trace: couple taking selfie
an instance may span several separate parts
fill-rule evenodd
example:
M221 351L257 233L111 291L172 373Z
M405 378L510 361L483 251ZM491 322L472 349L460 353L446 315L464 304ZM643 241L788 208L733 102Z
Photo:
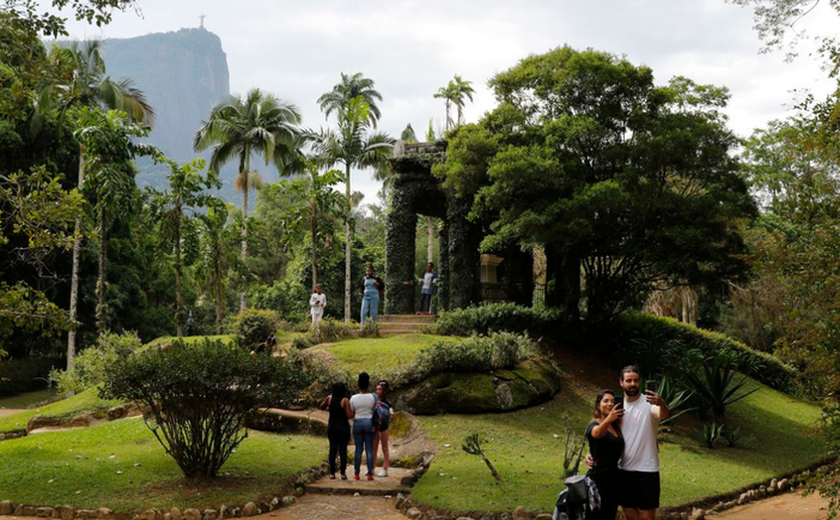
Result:
M646 381L644 392L641 387L640 373L637 366L631 365L621 369L619 382L623 396L616 396L612 390L603 390L597 394L593 411L593 419L587 427L586 432L590 452L586 459L589 470L587 476L595 489L590 486L587 519L615 520L620 505L627 520L654 520L660 499L660 483L657 435L659 423L670 416L666 402L656 393L656 381Z

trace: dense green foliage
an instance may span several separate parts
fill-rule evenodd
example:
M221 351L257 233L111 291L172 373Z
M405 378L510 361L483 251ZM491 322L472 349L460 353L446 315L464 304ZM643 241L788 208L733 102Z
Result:
M0 396L8 396L20 393L43 389L48 385L50 371L62 365L62 359L55 357L32 356L27 358L0 360Z
M134 401L148 409L147 424L166 451L173 458L187 477L214 477L236 448L246 438L245 419L266 405L287 406L302 387L304 375L289 363L266 356L252 356L246 351L218 341L206 340L192 345L177 340L165 349L152 348L118 360L107 367L102 394L115 398Z
M725 125L726 89L697 84L677 76L665 86L654 86L653 71L606 53L562 47L541 55L531 56L489 80L499 105L474 125L465 125L452 134L445 163L434 170L471 210L470 219L489 223L491 233L481 242L484 252L517 245L525 251L544 244L549 261L549 285L557 293L550 299L575 315L582 299L589 322L600 322L627 308L636 308L656 281L684 284L718 283L744 266L732 256L744 250L736 222L753 214L753 204L730 152L738 141Z
M136 333L125 333L121 334L107 333L98 338L96 345L87 348L75 357L74 367L65 371L55 370L50 374L50 379L55 382L61 394L76 394L104 383L105 368L121 359L130 356L143 345Z
M442 312L435 323L433 328L437 334L461 336L478 335L485 335L495 332L503 332L521 333L525 332L536 333L543 332L558 326L561 322L561 312L556 309L525 307L511 303L491 303L482 305Z
M236 341L239 345L249 350L253 350L261 343L265 342L268 337L276 333L280 325L280 322L276 313L270 310L258 309L247 309L237 314L231 327L231 332L235 335Z
M697 328L673 319L640 314L624 314L617 318L615 336L617 343L613 351L617 365L639 364L644 373L660 372L673 374L688 366L700 366L705 356L715 355L722 352L732 352L739 360L739 366L747 370L750 376L771 387L790 392L796 389L798 375L795 369L771 355L751 348L722 334Z

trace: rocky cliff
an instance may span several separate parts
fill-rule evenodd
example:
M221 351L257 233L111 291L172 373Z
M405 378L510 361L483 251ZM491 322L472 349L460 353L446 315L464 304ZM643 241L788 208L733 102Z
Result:
M219 37L203 28L194 28L165 33L160 33L126 39L111 39L103 41L103 51L108 75L117 80L127 77L134 79L137 87L143 91L156 113L156 121L149 140L164 151L170 158L180 161L186 161L196 156L192 148L193 137L201 122L207 118L213 106L230 94L228 64Z

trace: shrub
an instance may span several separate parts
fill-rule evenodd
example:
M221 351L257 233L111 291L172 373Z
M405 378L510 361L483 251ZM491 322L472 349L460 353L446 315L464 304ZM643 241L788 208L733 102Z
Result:
M720 436L724 428L723 424L719 426L714 422L705 423L702 428L702 433L704 442L709 449L714 449L714 444Z
M323 319L318 330L311 330L305 334L294 338L291 345L298 348L305 348L324 343L338 341L352 336L358 325L353 324L331 319Z
M256 413L261 406L287 406L307 382L306 374L290 363L266 356L251 356L247 351L211 340L190 344L177 340L166 349L148 349L117 360L105 368L105 382L101 390L102 397L135 401L147 410L144 419L168 455L172 456L187 477L214 477L233 451L248 436L244 426L246 418Z
M734 427L730 426L724 427L723 435L726 440L729 447L735 447L741 439L741 427L739 426Z
M332 384L338 381L343 381L348 389L354 388L356 384L356 376L345 369L340 368L321 352L302 351L293 349L288 352L287 361L304 375L307 382L306 387L301 390L297 398L301 405L317 407L330 391Z
M142 343L135 332L127 332L122 334L107 333L99 338L96 345L88 348L75 357L73 369L64 371L54 370L50 373L50 379L56 383L60 394L78 393L88 388L98 385L104 381L104 368L120 359L129 356L141 347Z
M510 303L491 303L441 313L433 327L435 333L445 335L467 336L472 335L486 335L491 333L504 331L517 333L542 331L559 323L561 318L561 311L557 309L536 308L526 307Z
M393 386L401 386L418 382L440 373L449 372L481 372L514 367L522 361L536 354L538 348L527 336L501 332L485 336L473 336L456 341L446 340L437 341L420 352L413 362L400 373L390 376Z
M276 312L270 310L260 309L247 309L237 314L230 331L235 335L237 344L250 350L256 347L279 329L280 321Z
M741 370L768 386L788 392L796 390L797 374L795 369L769 354L755 350L722 334L697 328L673 319L636 313L620 315L616 319L618 347L614 351L617 355L617 364L637 363L647 367L656 367L665 373L676 373L688 364L701 363L704 358L719 352L729 351L735 354Z
M704 414L710 410L715 417L720 418L724 416L726 407L744 398L758 390L758 387L751 390L745 390L748 380L746 376L742 376L736 382L737 366L734 353L730 351L721 351L707 357L699 368L687 367L682 373L683 378L694 392L700 409Z
M35 356L21 359L7 359L0 362L0 396L8 396L42 389L48 386L50 371L64 364L64 360L56 357L48 357Z

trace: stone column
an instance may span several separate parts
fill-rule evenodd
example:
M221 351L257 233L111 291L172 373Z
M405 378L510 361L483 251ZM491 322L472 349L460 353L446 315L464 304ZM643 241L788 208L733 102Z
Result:
M412 201L406 199L410 196L408 191L399 186L395 186L391 208L387 222L386 255L386 289L385 314L414 314L415 243L416 237L417 215L412 211L413 206Z

